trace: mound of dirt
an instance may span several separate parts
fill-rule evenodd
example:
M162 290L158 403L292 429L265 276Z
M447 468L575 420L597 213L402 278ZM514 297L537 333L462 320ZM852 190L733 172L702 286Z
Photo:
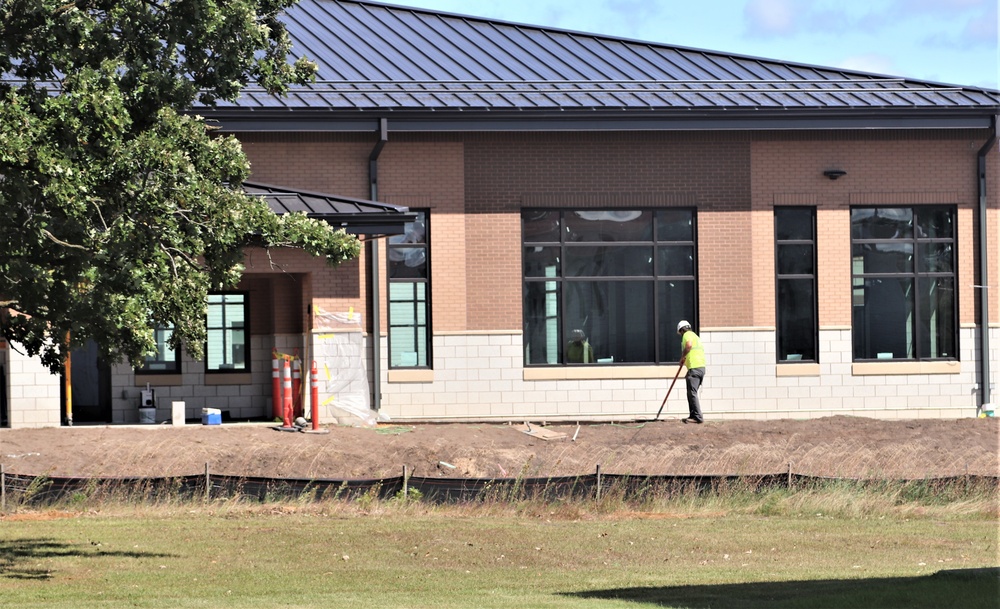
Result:
M592 423L531 426L530 431L521 424L388 424L374 428L330 427L328 435L278 431L270 424L115 426L0 430L0 462L9 474L64 476L171 476L203 473L207 464L215 474L278 477L341 479L369 479L401 475L404 464L413 476L489 478L581 475L593 473L598 465L604 473L661 475L782 473L788 471L808 475L856 477L920 478L967 474L998 476L998 446L1000 419L918 420L883 420L838 416L809 420L723 421L684 426L676 418L645 423ZM562 438L542 439L549 432Z

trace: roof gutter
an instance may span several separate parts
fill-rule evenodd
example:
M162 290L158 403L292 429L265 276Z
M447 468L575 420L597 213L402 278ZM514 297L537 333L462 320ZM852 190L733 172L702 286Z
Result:
M974 288L978 290L980 314L979 356L980 366L979 386L981 398L979 406L981 412L991 401L989 326L989 287L987 225L987 169L986 156L994 146L998 138L998 116L992 116L991 121L991 135L979 151L977 157L977 170L979 203L978 207L979 239L979 282Z
M379 240L372 240L368 242L370 287L372 319L372 365L373 393L372 410L379 412L381 404L381 356L380 317L380 303ZM387 119L381 117L378 124L378 139L369 157L369 170L370 200L378 201L378 160L388 138L388 132Z
M818 112L799 112L790 110L746 112L742 110L705 112L694 111L661 113L654 110L546 112L461 111L449 110L431 112L379 111L393 114L394 132L456 132L479 131L485 132L636 131L751 131L839 130L983 129L989 127L989 119L984 118L980 109L979 113L956 111L946 115L939 113L868 113L861 111L834 116ZM356 111L344 113L305 111L277 113L218 112L210 116L222 133L248 132L353 132L366 133L377 128L379 118Z

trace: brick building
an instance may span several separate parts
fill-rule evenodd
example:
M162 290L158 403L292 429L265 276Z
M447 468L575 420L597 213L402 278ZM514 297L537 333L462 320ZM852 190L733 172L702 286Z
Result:
M302 0L286 17L296 48L321 66L317 82L278 99L249 88L237 104L199 111L243 142L256 183L388 204L412 212L403 234L368 240L360 258L333 271L301 252L251 252L234 303L249 335L242 367L222 370L180 355L176 372L114 368L102 417L110 422L135 422L138 391L150 382L162 400L184 400L190 413L216 405L237 419L271 415L271 350L314 352L323 333L316 311L356 312L361 320L362 364L372 408L393 420L635 419L655 413L678 366L677 320L690 319L705 343L709 372L701 395L707 419L813 417L840 414L889 418L974 416L990 401L1000 348L1000 309L994 286L1000 285L1000 165L995 145L1000 92L585 34L354 0ZM10 420L17 425L58 424L62 417L55 380L8 348L0 356L7 369ZM570 362L568 343L577 328L587 335L594 361ZM679 390L664 412L686 413Z

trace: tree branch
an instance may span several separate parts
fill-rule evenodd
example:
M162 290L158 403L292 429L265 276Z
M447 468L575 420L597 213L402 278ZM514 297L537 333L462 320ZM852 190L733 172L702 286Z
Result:
M68 243L60 240L56 237L50 232L46 229L41 229L42 233L49 239L53 242L59 245L70 248L79 249L84 251L88 251L86 247L79 245Z

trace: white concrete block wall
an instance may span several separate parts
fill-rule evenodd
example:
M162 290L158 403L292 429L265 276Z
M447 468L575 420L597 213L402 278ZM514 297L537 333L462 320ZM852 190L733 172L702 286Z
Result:
M707 419L744 419L811 418L834 415L864 416L878 418L955 418L975 416L977 403L974 328L960 329L961 373L953 374L853 375L851 330L847 329L821 330L819 375L777 376L774 331L705 331L701 336L706 349L708 373L700 396ZM394 420L510 419L517 420L632 419L655 415L677 368L663 365L660 378L524 381L520 334L435 335L433 381L391 382L382 374L382 412ZM664 417L684 417L687 413L683 380L678 381L664 410ZM992 373L996 379L995 364L1000 331L991 333ZM385 371L386 353L383 340L382 364ZM796 364L784 364L783 372Z
M60 400L61 376L53 374L43 367L39 359L28 357L15 348L7 346L5 363L8 401L10 409L10 428L39 427L61 426L62 412Z
M248 418L269 417L271 413L272 377L271 362L272 346L284 353L302 352L302 335L279 335L274 337L268 336L251 336L251 383L237 382L230 384L205 384L205 366L203 361L195 360L184 354L181 361L182 384L154 387L157 405L156 421L165 421L171 418L172 401L184 401L187 419L200 419L203 408L217 408L228 412L232 418ZM120 364L112 369L113 423L139 423L138 408L142 386L138 386L132 368L126 364ZM217 375L213 381L224 379L224 375ZM242 374L232 375L241 379L245 378Z

